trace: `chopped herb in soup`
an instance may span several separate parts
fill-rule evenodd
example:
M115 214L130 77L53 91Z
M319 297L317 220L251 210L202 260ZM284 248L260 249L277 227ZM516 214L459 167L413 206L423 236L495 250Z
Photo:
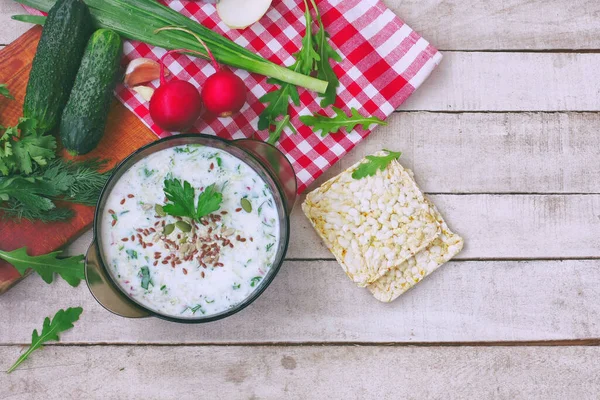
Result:
M144 158L124 173L110 193L102 217L102 248L104 259L115 280L129 296L146 307L166 316L197 318L223 312L242 302L256 290L275 261L279 237L279 220L272 193L263 179L248 165L226 152L213 148L187 145L163 150Z

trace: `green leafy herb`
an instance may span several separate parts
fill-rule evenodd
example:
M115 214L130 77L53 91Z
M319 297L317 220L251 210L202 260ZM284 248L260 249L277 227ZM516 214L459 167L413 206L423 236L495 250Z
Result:
M167 198L170 203L163 206L162 208L165 213L173 216L186 217L196 220L200 220L203 217L219 209L223 199L222 194L216 191L215 184L208 186L200 195L198 199L197 206L194 205L195 195L195 191L189 182L185 181L183 183L177 179L168 179L164 181L164 191Z
M212 213L218 210L223 200L222 194L216 191L215 184L212 184L205 189L203 193L199 196L197 209L196 212L196 219L199 220L203 217Z
M0 174L5 176L11 173L21 173L27 175L31 174L35 166L46 166L50 160L55 159L56 139L50 135L44 135L43 131L37 127L37 121L33 119L21 118L16 126L7 128L2 133L0 130Z
M163 291L168 287L166 285L162 285L160 289L162 291Z
M149 177L153 175L156 171L152 169L150 170L146 168L145 167L143 171L145 176L145 177Z
M291 118L290 115L286 115L280 120L275 122L275 126L273 130L269 132L269 137L267 143L275 145L279 140L283 131L286 127L290 129L294 135L298 133L295 128L291 122Z
M6 84L0 84L0 96L2 96L11 100L14 100L14 98L10 93L8 88Z
M13 175L6 177L0 177L0 208L4 218L37 220L48 222L65 220L72 216L72 211L67 208L57 208L55 202L57 200L72 202L87 205L95 205L102 189L111 172L99 172L105 165L103 161L93 160L81 162L72 162L59 159L53 161L45 168L37 168L30 176Z
M210 300L207 299L205 300L207 304L211 304L215 302L215 301L214 299Z
M24 361L28 358L31 353L37 349L42 348L44 343L51 341L59 341L59 333L60 333L73 328L74 324L79 318L83 310L79 307L75 308L69 308L66 310L60 309L54 316L51 321L49 317L45 318L41 334L38 334L37 329L32 332L32 342L30 346L7 371L7 373L11 373L13 371Z
M340 83L338 78L334 71L330 61L332 59L337 62L341 62L342 60L341 56L335 51L329 42L330 35L326 32L320 13L316 4L315 0L310 0L316 13L319 29L316 35L315 40L316 45L319 55L316 68L318 78L327 81L328 83L327 89L320 104L324 108L335 103L337 95L337 88L339 87Z
M296 132L291 123L289 113L290 102L297 106L301 104L298 89L295 85L288 83L284 83L275 79L269 79L268 83L281 85L280 89L267 93L259 101L269 104L259 117L258 129L261 130L269 129L270 136L267 142L273 144L278 141L284 128L289 127L295 134ZM304 0L306 10L305 11L306 30L302 42L302 46L298 53L293 54L296 61L288 68L291 70L308 76L315 68L320 59L318 54L315 50L314 38L311 29L313 22L307 0ZM269 128L275 126L273 130Z
M233 285L233 289L235 290L240 289L241 285L240 283L234 283Z
M6 251L0 251L0 258L4 260L15 267L22 276L30 268L39 274L46 283L52 283L55 273L61 276L71 286L76 287L85 276L84 272L83 255L59 259L58 257L63 253L61 251L53 252L45 255L37 256L29 256L25 247L10 252Z
M128 255L130 259L137 259L138 257L138 255L137 251L131 249L127 249L129 250L126 250L126 254Z
M388 154L385 156L366 156L367 161L359 165L359 167L352 173L352 178L358 180L368 176L374 176L378 170L384 171L392 161L397 160L401 156L401 152L393 152L389 150L385 150Z
M255 287L262 279L262 277L258 276L253 278L252 277L250 285L251 287Z
M220 157L216 157L216 159L218 167L222 167L222 159Z
M275 243L269 243L266 247L266 251L268 252L273 248L274 244Z
M387 125L387 123L376 117L364 117L354 108L351 109L351 116L347 116L345 112L337 107L332 107L336 114L336 117L329 117L317 114L313 116L301 116L300 119L305 125L312 127L315 132L322 131L321 136L323 137L329 134L339 132L343 127L349 132L353 130L357 125L362 125L363 129L368 129L372 124Z
M150 284L152 284L153 285L149 269L148 267L142 267L140 271L140 275L142 279L141 282L141 286L142 288L147 290L148 289Z
M201 305L199 304L194 307L190 309L194 315L197 311L201 311L202 314L205 314L205 311L203 310Z

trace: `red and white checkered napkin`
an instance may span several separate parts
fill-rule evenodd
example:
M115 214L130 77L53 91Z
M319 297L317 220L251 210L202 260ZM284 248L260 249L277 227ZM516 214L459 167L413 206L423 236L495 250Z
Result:
M365 116L375 116L385 119L396 109L420 86L442 59L442 55L378 0L317 0L325 26L337 51L341 54L343 61L335 65L334 70L340 79L337 106L348 112L352 106ZM271 9L259 22L242 31L229 29L219 18L214 5L201 2L170 0L163 0L164 4L224 35L241 45L276 63L288 66L294 62L292 55L299 50L305 27L303 2L299 0L275 0ZM323 138L299 122L299 116L322 111L316 94L301 89L301 107L293 107L290 117L299 134L284 133L278 145L292 163L297 175L299 192L303 192L310 184L371 132L360 127L353 131L333 134ZM205 115L195 126L196 131L231 139L254 137L264 140L268 138L267 131L257 131L258 116L265 107L258 99L276 87L267 83L265 77L239 70L235 73L243 78L250 91L247 104L240 113L232 118L220 119ZM178 55L166 62L170 72L199 86L215 71L207 61ZM160 137L169 135L154 124L149 115L148 106L139 95L121 85L117 90L117 95L124 104L136 114ZM139 57L160 58L166 50L129 40L125 45L125 63ZM325 114L335 115L329 108Z

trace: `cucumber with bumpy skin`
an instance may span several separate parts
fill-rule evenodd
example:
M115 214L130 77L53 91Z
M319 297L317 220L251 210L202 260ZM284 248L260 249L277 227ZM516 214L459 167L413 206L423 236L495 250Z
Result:
M81 0L58 0L50 10L46 20L33 62L23 108L24 117L37 120L39 128L46 132L50 131L58 126L64 108L67 102L88 40L93 31L93 21L87 6Z
M86 154L96 148L104 133L112 99L117 80L122 52L122 41L118 34L108 29L100 29L93 34L86 48L75 82L72 92L62 117L60 128L60 137L65 148L73 155Z

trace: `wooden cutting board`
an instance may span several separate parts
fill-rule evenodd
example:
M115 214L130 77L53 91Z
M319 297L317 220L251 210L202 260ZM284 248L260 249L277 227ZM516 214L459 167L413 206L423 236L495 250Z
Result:
M39 255L60 249L86 230L92 225L94 208L85 206L68 204L75 212L75 217L66 222L47 224L37 222L0 220L0 250L9 251L26 246L30 255ZM22 107L32 62L41 33L41 27L34 27L14 42L0 51L0 83L6 83L15 100L9 100L0 96L0 125L9 126L15 125L22 114ZM111 109L106 133L98 148L91 153L77 159L96 158L109 160L110 168L140 147L157 139L155 134L146 127L136 116L115 99ZM0 260L0 295L6 291L22 278L12 266Z

